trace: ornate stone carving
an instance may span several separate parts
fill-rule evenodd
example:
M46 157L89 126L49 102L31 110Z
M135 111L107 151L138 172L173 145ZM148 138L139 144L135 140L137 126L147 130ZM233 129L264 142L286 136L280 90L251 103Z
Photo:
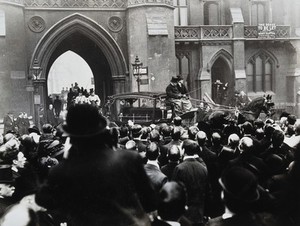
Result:
M128 0L128 6L132 6L142 4L165 4L171 6L173 6L173 0Z
M200 28L198 27L175 27L175 39L199 39L200 37Z
M258 36L258 30L257 26L245 26L244 29L244 34L245 38L257 38Z
M219 46L232 45L232 41L227 41L223 40L225 41L217 40L211 40L207 41L202 41L202 46Z
M124 24L122 19L121 18L116 16L113 16L109 18L108 21L108 28L113 32L119 32L121 29L122 31L123 25Z
M24 0L25 2L25 6L28 7L51 8L126 8L127 4L127 0Z
M276 26L275 35L276 38L289 38L290 36L290 26Z
M231 26L212 26L214 27L207 26L203 26L202 29L203 39L213 39L224 38L228 38L232 37L231 32Z
M32 16L28 22L28 27L29 27L31 31L38 33L43 31L45 28L45 22L43 18L39 16L33 16L33 18Z
M0 2L7 3L17 4L20 5L24 5L24 0L0 0Z

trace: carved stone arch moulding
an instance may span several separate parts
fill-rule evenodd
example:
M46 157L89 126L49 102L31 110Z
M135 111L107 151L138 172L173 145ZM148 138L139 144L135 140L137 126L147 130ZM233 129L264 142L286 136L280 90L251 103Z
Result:
M245 66L246 69L247 64L253 61L253 59L257 58L259 56L263 55L267 58L270 58L272 62L273 61L276 66L276 68L279 68L279 62L276 56L271 52L265 49L261 49L257 51L248 58L246 62L245 60L246 65Z
M213 65L217 59L221 57L222 58L226 61L230 69L232 70L233 66L233 57L229 52L224 49L222 49L220 50L212 56L209 62L208 61L207 69L208 73L210 71Z
M61 41L65 39L68 36L76 31L80 32L88 37L96 43L103 52L108 61L113 76L126 75L128 72L127 65L123 54L119 46L107 30L106 30L94 21L87 17L77 13L75 13L59 21L48 30L47 31L40 40L35 48L31 61L30 67L37 66L43 68L43 72L42 77L46 78L45 69L52 54Z
M45 22L43 18L39 16L34 16L30 18L28 22L28 26L30 30L36 33L40 33L40 32L44 31L44 30L46 26Z

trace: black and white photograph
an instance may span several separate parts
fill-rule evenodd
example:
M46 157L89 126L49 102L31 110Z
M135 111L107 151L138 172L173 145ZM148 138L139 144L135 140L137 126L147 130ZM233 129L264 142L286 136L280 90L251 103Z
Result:
M0 0L0 226L300 226L300 0L31 0Z

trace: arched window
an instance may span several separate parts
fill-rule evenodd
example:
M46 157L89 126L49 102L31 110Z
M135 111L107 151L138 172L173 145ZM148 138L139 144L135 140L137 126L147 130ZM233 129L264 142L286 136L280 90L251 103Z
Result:
M260 92L273 91L274 66L274 62L267 54L263 53L262 53L252 57L249 61L246 67L247 79L247 83L248 91L251 92Z
M268 2L266 1L252 1L251 4L251 25L257 25L263 23L267 23L267 16L268 12L267 8Z
M205 2L204 7L204 25L219 25L220 23L220 6L218 1L207 1L209 2Z
M174 10L174 26L184 26L188 25L188 21L187 6L187 0L173 0L173 4L175 9Z
M5 36L6 34L5 19L5 12L2 10L0 10L0 36Z

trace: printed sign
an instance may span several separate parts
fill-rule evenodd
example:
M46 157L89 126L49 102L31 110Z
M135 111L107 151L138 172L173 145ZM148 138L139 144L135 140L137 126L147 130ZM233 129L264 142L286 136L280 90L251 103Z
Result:
M258 27L258 38L271 38L271 39L275 38L276 34L275 32L276 30L276 25L274 24L269 23L265 24L259 24Z
M133 74L134 75L148 75L148 67L147 66L145 67L141 67L138 69L134 69Z

